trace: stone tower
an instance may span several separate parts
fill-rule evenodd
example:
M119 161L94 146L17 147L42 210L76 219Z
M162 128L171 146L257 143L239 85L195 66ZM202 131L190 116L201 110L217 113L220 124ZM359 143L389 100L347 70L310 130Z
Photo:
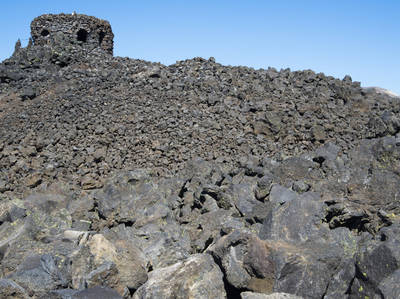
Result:
M113 53L113 38L114 36L110 25L108 21L103 20L90 16L75 13L73 14L45 14L35 18L31 23L31 36L35 45L58 44L62 42L78 45L88 49L100 48L112 55Z

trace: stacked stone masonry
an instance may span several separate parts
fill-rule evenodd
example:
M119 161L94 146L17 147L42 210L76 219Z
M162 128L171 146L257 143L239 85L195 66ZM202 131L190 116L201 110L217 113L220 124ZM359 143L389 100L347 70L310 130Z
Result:
M86 48L91 49L100 48L110 54L113 54L113 38L114 36L110 25L108 21L103 20L90 16L75 14L45 14L34 19L31 24L31 34L34 44L41 45L59 43L66 40L70 43L75 44L79 44Z

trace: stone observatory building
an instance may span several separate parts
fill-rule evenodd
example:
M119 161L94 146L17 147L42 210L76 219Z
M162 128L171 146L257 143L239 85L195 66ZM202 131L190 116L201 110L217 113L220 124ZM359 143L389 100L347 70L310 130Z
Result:
M90 49L100 48L112 55L113 53L113 38L114 36L110 25L108 21L103 20L90 16L75 13L73 14L45 14L35 18L31 23L31 35L34 45L59 44L60 42L80 45L85 48Z

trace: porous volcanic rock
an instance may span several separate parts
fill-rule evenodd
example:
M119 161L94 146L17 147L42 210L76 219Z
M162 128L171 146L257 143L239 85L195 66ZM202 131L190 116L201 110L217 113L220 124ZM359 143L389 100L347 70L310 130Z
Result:
M0 64L0 297L14 298L177 298L397 298L400 268L400 99L375 89L363 89L348 76L341 80L313 72L224 66L212 59L195 58L168 65L112 56L113 35L109 23L93 17L61 14L40 16L32 22L32 41L25 49L17 42L13 55Z

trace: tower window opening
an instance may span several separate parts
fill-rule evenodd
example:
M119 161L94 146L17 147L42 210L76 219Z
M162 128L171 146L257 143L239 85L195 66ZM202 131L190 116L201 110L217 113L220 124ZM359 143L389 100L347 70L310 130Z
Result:
M99 36L99 45L101 45L103 40L105 36L105 33L102 31L100 31Z
M82 29L80 29L77 33L77 40L80 41L85 42L87 41L88 33L86 30Z
M44 37L49 35L49 31L47 29L43 29L41 32L41 36L43 36Z

